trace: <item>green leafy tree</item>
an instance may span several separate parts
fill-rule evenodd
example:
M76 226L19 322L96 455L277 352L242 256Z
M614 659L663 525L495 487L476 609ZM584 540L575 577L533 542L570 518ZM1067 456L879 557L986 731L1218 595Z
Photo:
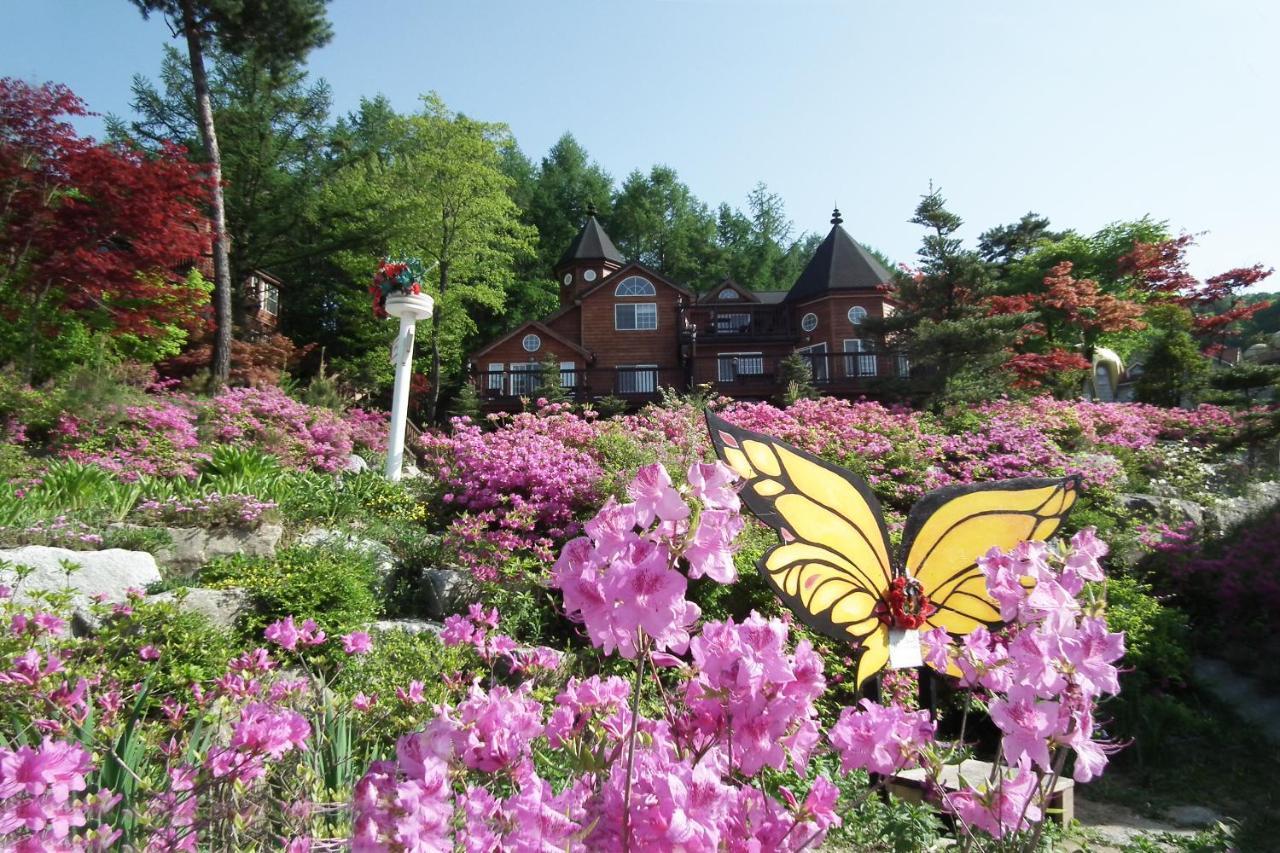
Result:
M628 176L613 201L613 212L608 221L609 232L624 257L644 264L672 279L699 290L714 283L714 265L719 251L715 241L717 220L670 166L653 166L647 175L637 170Z
M1280 384L1280 364L1260 364L1245 361L1228 368L1213 371L1209 379L1209 386L1216 392L1213 396L1213 402L1246 406L1251 406L1268 399L1274 399Z
M1179 306L1167 304L1154 307L1146 314L1149 323L1156 333L1150 344L1143 366L1143 371L1136 384L1136 396L1140 402L1169 407L1173 407L1194 401L1203 386L1210 363L1203 357L1192 333L1193 319L1190 311Z
M571 134L565 133L552 147L540 163L534 175L528 209L530 223L538 231L538 249L536 257L540 274L546 277L580 229L589 209L594 207L607 219L613 187L612 179L587 153Z
M385 146L379 146L330 182L324 202L347 210L362 210L364 219L350 224L367 238L376 234L385 254L419 256L430 270L427 284L436 308L421 340L430 385L424 405L427 419L436 418L443 380L456 381L461 375L466 347L475 340L477 313L502 313L516 258L532 250L532 231L519 221L519 212L509 193L511 180L502 170L502 149L511 142L506 126L479 122L450 111L435 93L423 96L423 109L414 115L387 117L378 104L369 104L370 120L385 127ZM349 250L340 261L356 281L368 281L379 255ZM370 357L385 359L385 348Z
M211 370L215 382L225 382L230 372L233 316L230 244L223 190L222 162L204 54L215 44L230 54L253 57L269 75L300 63L310 50L327 42L331 34L325 15L325 0L273 0L269 3L238 0L131 0L144 16L162 14L175 37L185 37L201 140L210 175L213 240L214 296L216 331Z

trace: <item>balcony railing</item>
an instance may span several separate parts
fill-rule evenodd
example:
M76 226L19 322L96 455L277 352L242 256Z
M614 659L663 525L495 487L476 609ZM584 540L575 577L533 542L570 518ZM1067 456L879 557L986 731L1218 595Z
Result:
M697 327L699 340L733 340L754 339L781 340L794 338L797 334L792 324L789 310L773 306L758 306L738 305L731 308L715 309L701 309L690 312L690 321Z
M813 381L818 387L833 386L868 385L885 380L905 380L910 378L911 370L909 359L904 352L884 350L841 353L799 353L800 357L808 364ZM700 377L714 377L714 382L728 392L775 388L780 382L782 357L750 354L699 355L696 375Z
M688 380L684 368L669 366L644 365L639 366L608 368L595 368L559 371L560 386L571 399L586 400L610 395L631 399L656 398L661 387L683 388ZM542 370L506 369L474 372L475 383L482 399L488 401L510 400L522 397L535 397L544 391L545 381Z

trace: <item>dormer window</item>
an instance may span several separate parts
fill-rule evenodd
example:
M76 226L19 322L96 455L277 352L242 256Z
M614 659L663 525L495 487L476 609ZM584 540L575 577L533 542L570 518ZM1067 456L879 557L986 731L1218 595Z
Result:
M656 296L656 290L653 284L645 278L638 276L628 276L616 286L615 291L615 297L651 297Z
M257 275L252 275L249 280L250 289L253 295L260 313L274 317L278 316L280 304L278 287L274 284Z
M740 296L737 291L731 288L726 288L719 292L717 299L722 300L736 300L740 298Z

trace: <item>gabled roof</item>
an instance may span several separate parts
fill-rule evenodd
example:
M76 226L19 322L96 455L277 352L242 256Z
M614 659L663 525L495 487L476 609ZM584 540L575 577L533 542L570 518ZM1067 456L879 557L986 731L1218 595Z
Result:
M731 278L726 277L719 283L701 295L697 301L701 303L718 303L720 293L727 288L733 290L742 296L745 301L760 302L755 292L738 283ZM727 300L724 302L729 303L734 300Z
M508 333L491 342L483 348L472 353L471 358L476 359L503 343L510 340L516 336L533 331L563 344L590 361L592 357L590 352L543 323L536 321L527 321Z
M625 263L624 259L600 224L595 215L595 209L591 206L588 218L580 231L556 265L557 269L566 265L581 261L604 260L620 264Z
M663 284L689 297L693 296L692 292L687 288L674 282L657 272L637 262L631 262L610 273L594 285L582 291L574 301L582 302L589 296L605 286L614 286L630 275L639 275Z
M758 291L754 294L762 304L781 304L786 298L789 291Z
M854 240L841 226L842 219L837 208L833 213L831 230L785 297L786 302L808 301L834 291L865 290L881 290L891 282L891 275L878 260Z

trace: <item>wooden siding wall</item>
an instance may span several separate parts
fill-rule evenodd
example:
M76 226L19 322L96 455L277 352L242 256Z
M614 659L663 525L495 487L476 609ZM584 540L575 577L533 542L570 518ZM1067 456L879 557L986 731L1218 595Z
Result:
M618 365L653 364L661 366L673 366L678 364L679 331L676 304L679 292L659 281L643 276L655 285L656 297L614 297L614 290L620 281L633 273L625 271L621 277L614 275L607 284L589 295L580 306L582 347L596 354L596 367L614 367ZM614 325L614 305L619 304L640 304L653 302L657 307L657 328L653 330L617 331Z

